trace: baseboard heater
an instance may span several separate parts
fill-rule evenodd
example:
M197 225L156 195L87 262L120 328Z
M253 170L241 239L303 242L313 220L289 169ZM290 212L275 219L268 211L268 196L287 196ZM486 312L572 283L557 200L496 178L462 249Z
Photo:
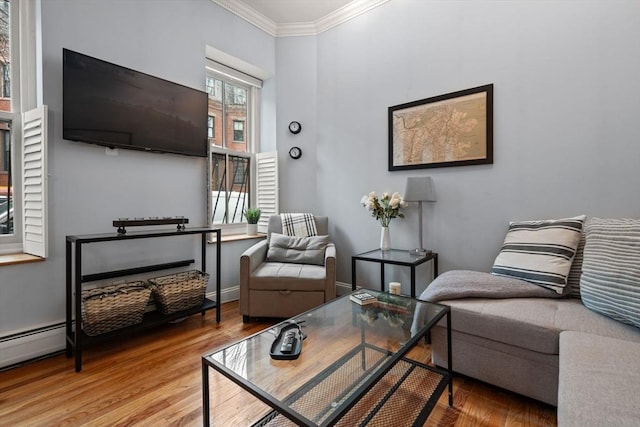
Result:
M4 370L9 369L26 362L63 351L65 347L65 322L61 322L33 329L0 337L0 370Z

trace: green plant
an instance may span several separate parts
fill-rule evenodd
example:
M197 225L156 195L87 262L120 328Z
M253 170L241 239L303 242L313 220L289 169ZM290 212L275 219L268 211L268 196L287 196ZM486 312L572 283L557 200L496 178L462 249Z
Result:
M257 224L260 218L261 212L262 211L258 208L249 208L245 210L244 215L247 220L248 224Z

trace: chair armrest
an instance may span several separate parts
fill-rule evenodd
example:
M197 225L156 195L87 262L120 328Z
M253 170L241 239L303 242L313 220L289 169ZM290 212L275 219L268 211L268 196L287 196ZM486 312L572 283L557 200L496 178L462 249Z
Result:
M325 251L325 266L331 257L333 260L334 263L335 261L336 255L336 251L335 244L333 243L329 243L326 248Z
M243 315L249 315L249 282L251 273L262 263L263 263L266 257L268 246L266 239L258 242L243 252L240 258L240 313Z
M244 269L247 274L253 272L260 264L264 262L267 253L268 245L266 240L262 240L247 249L242 253L240 262L241 266L241 277Z

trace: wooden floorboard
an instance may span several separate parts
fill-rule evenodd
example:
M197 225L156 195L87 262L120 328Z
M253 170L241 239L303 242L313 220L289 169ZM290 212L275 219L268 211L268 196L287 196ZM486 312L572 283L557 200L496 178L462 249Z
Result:
M61 355L26 364L0 373L0 426L202 426L201 389L201 356L212 349L255 333L276 322L272 321L243 324L236 301L222 305L222 323L216 324L213 311L204 316L194 315L182 322L152 329L129 338L93 345L84 351L83 370L79 373L74 372L74 360ZM454 380L454 407L448 407L446 393L441 398L425 425L448 427L471 426L553 426L557 425L555 408L468 378L456 376ZM211 371L212 424L219 426L244 426L256 421L268 408L229 380ZM426 361L430 359L430 348L422 344L410 353L411 358ZM393 426L403 426L401 415Z

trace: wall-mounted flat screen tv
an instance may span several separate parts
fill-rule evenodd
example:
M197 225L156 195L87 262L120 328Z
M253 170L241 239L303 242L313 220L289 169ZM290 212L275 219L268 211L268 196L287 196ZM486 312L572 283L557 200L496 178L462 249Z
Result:
M207 127L208 97L206 92L194 89L63 48L63 138L111 147L206 157L208 153Z

